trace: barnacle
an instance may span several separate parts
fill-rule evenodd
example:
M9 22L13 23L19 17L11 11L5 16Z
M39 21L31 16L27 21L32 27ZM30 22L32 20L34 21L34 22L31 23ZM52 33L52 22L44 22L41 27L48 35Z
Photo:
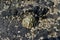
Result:
M29 15L25 17L22 21L22 23L23 27L28 28L30 29L33 25L34 20L35 20L33 16L31 15Z

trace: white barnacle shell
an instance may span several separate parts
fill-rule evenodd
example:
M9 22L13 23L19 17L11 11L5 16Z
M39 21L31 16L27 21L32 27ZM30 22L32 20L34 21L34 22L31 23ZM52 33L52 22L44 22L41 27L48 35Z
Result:
M33 26L34 18L32 15L29 15L25 17L22 21L22 23L23 27L30 28Z

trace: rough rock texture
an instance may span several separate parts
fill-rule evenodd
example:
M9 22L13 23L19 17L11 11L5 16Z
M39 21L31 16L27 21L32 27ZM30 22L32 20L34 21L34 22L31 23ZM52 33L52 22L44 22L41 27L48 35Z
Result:
M23 1L19 0L0 0L0 40L60 40L60 2L59 4L60 1L59 0L55 1L57 0L53 1L54 0L50 1L50 0L45 1L47 0L41 0L40 2L39 0L37 1L38 0L34 1L30 2L32 1L27 1L24 3L25 0L24 1L22 0ZM27 27L29 28L25 27L23 27L22 20L23 22L24 18L28 17L27 14L28 16L30 12L32 16L33 15L34 18L36 18L32 20L36 20L35 21L33 26L32 27L30 24L31 28ZM44 8L48 8L49 9L48 13L45 9L44 11ZM31 20L30 22L33 24ZM51 1L51 5L50 3ZM42 11L41 9L42 7ZM29 13L28 11L29 9ZM28 24L27 26L29 26Z

